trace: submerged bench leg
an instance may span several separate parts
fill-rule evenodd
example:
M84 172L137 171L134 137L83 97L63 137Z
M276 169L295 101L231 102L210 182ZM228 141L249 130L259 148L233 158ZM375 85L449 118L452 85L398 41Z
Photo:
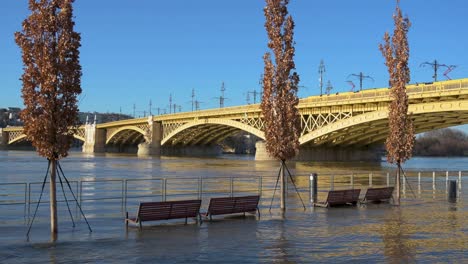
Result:
M143 222L139 221L139 229L141 232L142 228L142 223Z
M257 206L258 217L260 218L261 217L259 208Z

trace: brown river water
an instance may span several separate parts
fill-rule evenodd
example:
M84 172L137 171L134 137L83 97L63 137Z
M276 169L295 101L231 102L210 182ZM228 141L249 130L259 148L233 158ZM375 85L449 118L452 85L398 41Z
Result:
M468 263L468 158L414 158L405 165L407 174L401 207L385 204L358 205L354 207L314 208L310 202L309 175L316 172L319 176L319 199L324 199L329 189L360 188L362 193L370 186L393 185L394 168L384 163L331 163L298 162L288 164L299 195L290 180L288 185L287 210L283 214L279 209L278 190L272 200L279 163L267 161L254 161L252 156L223 155L215 158L168 157L139 158L132 155L88 155L76 152L60 162L93 232L90 232L66 184L64 186L76 227L72 223L61 189L58 185L59 235L57 242L50 242L48 219L48 188L47 184L28 240L26 233L38 201L47 163L33 152L11 151L0 151L0 263L257 263L340 263L344 262L371 263ZM144 223L143 232L133 227L126 229L123 221L125 212L135 213L138 202L202 198L202 210L206 210L210 197L261 194L260 216L219 216L200 225L191 220L187 226L180 220ZM447 180L462 180L458 186L459 196L455 203L447 200Z

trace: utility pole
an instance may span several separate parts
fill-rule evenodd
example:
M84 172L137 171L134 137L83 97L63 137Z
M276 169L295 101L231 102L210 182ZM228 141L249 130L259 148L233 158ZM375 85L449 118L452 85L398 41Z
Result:
M221 92L220 100L219 104L220 102L220 108L223 108L224 106L225 96L224 98L224 93L226 89L225 90L224 82L222 82L221 89L220 88Z
M149 103L149 114L151 117L152 113L152 101L150 98Z
M325 72L326 71L323 59L320 62L319 68L318 72L320 76L319 79L320 91L320 95L322 95L323 87L323 75Z
M170 94L169 99L169 115L171 113L172 105L172 94Z
M330 80L328 80L327 87L326 86L326 91L327 95L330 95L330 91L334 88L333 87Z
M364 75L361 71L359 74L350 74L348 77L348 78L352 76L355 77L359 78L360 83L360 87L359 91L362 91L362 84L364 79L371 79L373 82L374 80L372 77Z
M448 75L448 73L452 71L456 66L457 65L451 65L441 64L436 60L433 61L435 62L427 62L421 63L420 67L424 67L427 65L432 67L434 71L434 75L432 76L434 80L434 82L437 82L437 77L438 77L437 73L439 68L442 67L446 67L447 69L444 73L443 75L447 77L447 79L451 79Z
M247 92L246 97L247 106L248 105L250 105L250 92Z
M257 95L260 95L258 94L260 93L255 90L251 91L253 92L248 92L249 100L250 98L249 94L252 94L253 96L253 98L254 102L252 103L256 104L257 100Z
M192 92L191 96L192 100L191 98L192 108L192 113L194 110L195 96L195 90L196 89L192 88Z
M134 119L136 115L136 106L137 105L133 104L133 115Z
M200 110L200 104L203 103L197 100L195 100L195 109L196 111Z

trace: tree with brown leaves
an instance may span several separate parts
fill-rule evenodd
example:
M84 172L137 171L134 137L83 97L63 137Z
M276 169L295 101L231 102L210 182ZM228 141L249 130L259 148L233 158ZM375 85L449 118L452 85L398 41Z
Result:
M285 186L286 180L284 170L286 167L285 161L294 157L298 152L299 147L300 121L300 116L297 107L299 100L297 96L299 76L296 72L291 72L295 69L294 56L295 50L293 36L294 22L291 16L288 16L287 6L290 0L266 0L266 6L264 9L264 14L266 19L265 26L269 39L268 46L273 53L273 61L270 52L265 53L264 57L263 94L261 107L265 123L266 150L273 157L281 161L280 173L281 179L281 208L285 210Z
M399 5L399 1L397 0L396 12L393 16L395 27L392 38L387 31L384 36L384 43L379 45L380 50L385 58L389 74L389 84L391 88L390 94L392 99L389 105L389 134L386 141L387 161L391 163L396 163L397 167L397 171L395 183L396 187L396 204L400 205L400 175L402 171L402 164L411 157L415 138L414 133L414 126L410 115L408 115L408 97L406 91L406 85L410 80L410 70L408 65L409 55L409 47L407 35L411 23L407 17L403 17Z
M50 171L50 196L51 232L54 238L57 232L56 183L57 161L67 156L73 139L73 127L77 125L78 115L77 97L81 92L81 68L79 60L80 34L74 31L73 13L72 4L75 0L29 0L29 7L31 14L24 21L22 25L22 32L15 32L15 39L22 52L22 58L24 65L24 72L21 79L23 84L22 93L25 109L19 114L24 123L24 132L39 154L48 159Z

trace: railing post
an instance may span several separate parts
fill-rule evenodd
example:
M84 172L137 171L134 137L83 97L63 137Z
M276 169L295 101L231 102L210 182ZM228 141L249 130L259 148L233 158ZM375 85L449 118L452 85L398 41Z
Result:
M406 176L403 174L401 174L400 177L403 177L402 182L402 190L403 194L406 194Z
M28 188L27 183L24 183L25 191L24 196L25 194L24 199L24 217L26 221L27 204L27 190Z
M126 211L127 207L127 203L128 189L128 181L126 178L125 183L125 193L124 191L125 201L124 206L125 210L124 210L126 213L127 209Z
M459 191L461 194L462 186L462 173L463 172L459 171L458 180L458 185Z
M164 201L164 203L167 199L167 178L163 178L162 187L162 201Z
M198 182L198 199L202 199L202 179L203 178L199 177Z
M121 183L122 187L121 196L122 194L121 209L122 213L125 213L124 209L125 199L125 188L126 180L122 180Z
M261 176L259 177L259 181L258 192L259 196L262 196L262 188L263 176Z
M234 182L233 177L230 177L230 197L233 197L234 188L233 184L234 186Z
M83 187L82 186L83 183L80 179L79 184L79 203L81 208L83 209L82 198ZM81 213L79 216L80 220L81 218Z
M310 191L310 200L312 204L316 203L317 202L318 184L318 174L316 173L314 173L310 175L309 187Z
M421 172L418 172L418 193L420 196L421 192Z
M373 185L373 175L372 171L369 175L369 186L372 187Z
M351 189L354 189L354 173L352 173L350 179L350 183Z
M28 194L29 192L28 199L28 223L30 219L30 214L31 198L31 183L29 183Z
M330 190L334 190L334 176L333 173L330 177Z
M433 191L436 191L436 175L434 171L433 172L433 178L432 176L433 180Z
M390 185L390 174L391 173L387 172L386 177L386 184L388 188Z
M448 193L448 189L449 179L449 173L450 172L446 171L446 183L445 181L446 185L446 193Z

